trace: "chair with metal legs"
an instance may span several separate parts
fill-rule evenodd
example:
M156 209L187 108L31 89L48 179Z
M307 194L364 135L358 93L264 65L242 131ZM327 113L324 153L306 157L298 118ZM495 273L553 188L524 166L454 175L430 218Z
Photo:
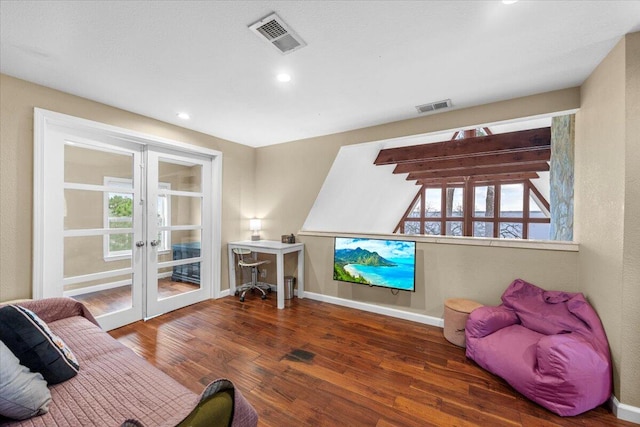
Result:
M243 248L234 248L232 252L238 256L238 265L242 271L246 268L251 269L251 281L243 284L236 288L235 294L236 296L240 295L240 301L244 303L245 295L248 290L252 292L257 289L261 292L261 299L266 299L267 297L266 293L271 292L271 288L269 284L258 281L259 271L260 266L270 263L270 260L257 260L254 253L251 250Z

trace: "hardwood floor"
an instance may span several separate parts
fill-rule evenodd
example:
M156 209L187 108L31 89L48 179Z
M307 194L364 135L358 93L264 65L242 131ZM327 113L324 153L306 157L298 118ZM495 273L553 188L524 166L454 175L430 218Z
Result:
M230 378L259 412L260 426L528 426L631 426L635 424L620 421L603 406L576 417L562 418L527 400L501 379L485 371L466 358L463 350L445 340L439 328L305 299L287 301L286 310L276 310L274 293L267 301L249 295L243 304L233 297L207 301L142 322L137 322L109 333L153 364L195 392L200 393L208 382L220 377Z
M113 312L131 307L131 286L127 285L111 289L74 296L73 298L85 304L91 313L96 317L104 314ZM160 298L164 298L198 289L199 285L187 282L179 282L173 281L169 278L158 279L158 294Z

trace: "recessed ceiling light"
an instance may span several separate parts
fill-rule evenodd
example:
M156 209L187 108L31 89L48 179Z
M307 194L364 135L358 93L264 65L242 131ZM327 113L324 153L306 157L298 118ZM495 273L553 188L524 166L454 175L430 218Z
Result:
M502 0L502 3L506 5L508 5L516 3L519 0Z
M188 120L190 119L190 115L187 113L185 112L181 112L177 114L177 117L183 120Z
M280 73L276 77L279 82L289 82L291 79L291 75L290 75L286 73Z

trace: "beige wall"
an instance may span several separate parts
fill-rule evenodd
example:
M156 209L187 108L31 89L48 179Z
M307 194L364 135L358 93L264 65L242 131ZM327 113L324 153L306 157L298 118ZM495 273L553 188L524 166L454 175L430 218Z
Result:
M416 292L400 292L395 296L387 289L333 281L333 237L327 236L303 235L300 240L304 241L306 254L305 275L305 291L348 300L391 308L417 314L443 318L444 300L448 298L463 297L475 300L488 305L494 305L498 303L503 292L510 282L520 277L549 289L560 289L577 292L577 252L448 244L418 242L416 249Z
M626 37L626 118L625 191L625 234L623 250L623 303L622 312L623 318L621 340L622 344L621 353L622 371L624 375L621 381L619 397L623 402L640 408L640 243L640 85L640 31Z
M488 304L498 303L501 293L512 280L519 277L533 282L543 287L577 291L577 252L422 243L418 245L417 291L413 294L402 292L394 296L388 290L341 283L333 281L333 238L302 233L297 238L306 244L305 284L307 290L324 295L389 307L413 313L442 317L444 299L452 296L473 298ZM283 234L299 231L307 216L341 146L346 145L432 132L574 109L579 107L579 88L573 88L471 108L305 140L276 145L257 149L256 182L256 201L258 217L263 218L262 238L277 239Z
M579 287L598 311L607 332L614 362L614 378L615 394L621 402L640 407L640 271L640 231L638 219L640 215L640 145L639 140L640 94L640 33L633 33L621 41L599 65L581 88L582 106L576 117L576 159L575 190L577 238L580 243L579 273Z
M255 178L255 149L182 128L7 76L0 74L0 241L0 301L31 297L32 263L33 133L33 108L37 107L116 126L221 151L223 155L222 237L221 283L223 289L228 288L226 241L248 238L248 218L255 216L254 194Z

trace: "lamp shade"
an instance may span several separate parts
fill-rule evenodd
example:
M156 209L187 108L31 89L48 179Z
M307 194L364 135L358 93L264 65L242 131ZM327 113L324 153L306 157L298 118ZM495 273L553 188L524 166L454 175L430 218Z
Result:
M261 229L261 220L259 219L250 219L249 225L249 229L252 231L260 231Z

